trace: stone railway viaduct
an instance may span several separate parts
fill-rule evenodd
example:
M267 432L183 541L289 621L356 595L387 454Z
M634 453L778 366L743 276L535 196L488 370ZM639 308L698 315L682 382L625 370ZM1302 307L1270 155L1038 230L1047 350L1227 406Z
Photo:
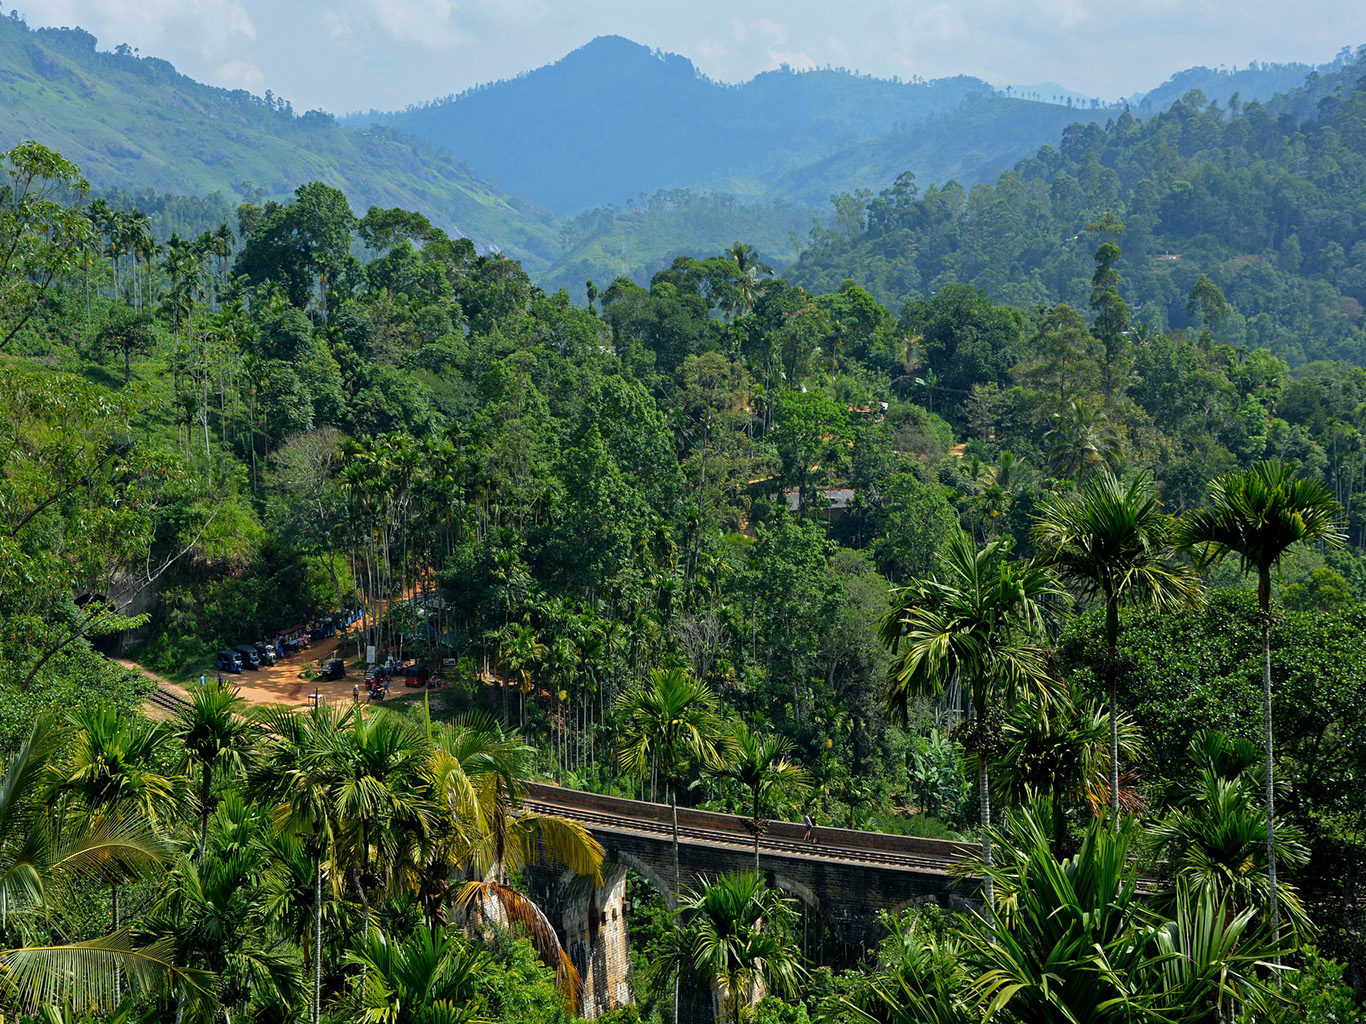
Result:
M593 889L568 876L535 875L530 882L584 979L580 1011L589 1019L632 1001L624 900L627 869L634 869L660 891L672 908L675 904L671 815L667 805L611 797L545 785L528 785L523 804L530 810L568 817L585 825L605 849L602 887ZM976 898L976 884L951 878L948 869L979 849L974 845L818 826L816 846L802 841L803 825L771 821L760 843L760 868L770 885L792 894L822 917L840 943L844 962L853 962L879 939L878 913L929 903L956 904ZM754 869L753 830L745 817L678 808L680 881L686 889L730 871Z

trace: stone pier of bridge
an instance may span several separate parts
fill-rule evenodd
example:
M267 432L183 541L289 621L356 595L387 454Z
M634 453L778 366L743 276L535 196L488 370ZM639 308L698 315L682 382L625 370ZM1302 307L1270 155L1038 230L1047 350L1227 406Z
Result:
M625 907L627 870L634 870L661 892L671 909L675 904L670 810L667 806L545 786L532 786L526 797L530 807L581 821L605 849L601 886L568 876L534 871L528 880L540 905L545 908L582 977L581 1012L589 1020L632 1001L631 970ZM948 868L977 849L975 845L831 828L817 828L817 845L802 844L803 825L772 821L761 843L759 869L768 884L799 899L825 922L840 944L840 961L849 965L867 954L881 937L880 913L928 904L962 907L977 900L976 882L955 880ZM682 808L678 809L680 884L695 889L725 873L754 869L753 837L746 818ZM688 1017L700 1023L710 1020L710 1001L694 999Z

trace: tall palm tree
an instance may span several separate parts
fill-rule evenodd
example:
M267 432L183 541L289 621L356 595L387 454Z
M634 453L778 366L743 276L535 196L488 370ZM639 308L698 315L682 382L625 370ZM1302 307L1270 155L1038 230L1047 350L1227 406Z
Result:
M284 836L301 838L313 864L312 935L312 987L311 1016L315 1022L320 1019L322 970L323 888L325 862L331 853L337 830L337 793L342 782L343 763L337 755L340 736L347 731L357 710L352 706L321 701L303 713L274 707L263 714L262 724L271 740L250 778L259 797L275 807L275 822ZM334 871L332 875L334 894L340 893L341 874Z
M63 806L52 804L50 782L55 757L67 738L64 722L44 717L35 722L29 734L9 760L0 779L0 929L9 927L14 916L53 910L55 892L74 882L108 882L111 877L154 863L162 851L141 820L109 816L95 823L85 815L62 815ZM143 993L170 976L198 992L208 981L201 973L183 970L173 962L175 943L166 939L135 948L126 927L109 934L79 943L40 942L0 951L0 1007L29 1014L41 1005L69 1001L79 1008L111 1006L117 1002L113 982L116 972Z
M1119 780L1120 770L1116 665L1120 606L1138 603L1162 611L1195 604L1200 592L1200 576L1187 564L1177 559L1173 545L1174 519L1163 513L1149 478L1142 473L1127 485L1109 475L1093 480L1076 500L1058 496L1044 504L1033 530L1041 561L1077 591L1082 600L1101 599L1105 607L1105 683L1110 712L1110 802L1114 828L1118 826L1120 806Z
M203 856L207 840L208 821L213 808L212 791L215 772L236 773L245 769L250 762L258 734L255 725L243 714L246 704L234 687L202 687L195 692L191 704L182 710L172 725L172 732L183 748L183 764L198 770L199 780L197 796L201 821L199 855Z
M797 915L790 899L779 892L765 887L758 870L729 874L695 892L683 893L678 908L679 923L674 934L674 958L682 970L713 989L734 1024L739 1024L744 1010L765 992L791 997L806 974L794 932Z
M1336 547L1345 541L1338 524L1341 506L1321 482L1296 478L1295 466L1269 459L1244 470L1234 471L1211 483L1209 507L1190 511L1179 520L1176 538L1179 548L1195 552L1200 568L1219 562L1230 554L1238 556L1242 570L1255 572L1263 652L1265 783L1267 820L1267 867L1273 932L1280 926L1276 884L1275 815L1270 630L1271 620L1271 572L1287 549L1299 543L1317 542Z
M571 1012L577 1011L579 975L546 916L532 900L509 884L508 877L539 863L557 864L596 885L601 883L602 848L580 824L569 819L522 810L517 806L523 783L531 777L534 750L519 740L507 738L488 720L469 720L443 726L437 734L430 768L433 788L442 811L434 820L430 843L431 853L424 879L458 873L465 876L456 903L467 910L493 905L499 907L508 922L522 925L545 962L556 971L560 991Z
M130 719L117 714L111 707L101 705L83 709L71 715L68 722L77 730L68 759L53 766L54 797L70 799L76 804L71 810L84 816L89 826L97 827L120 819L134 823L147 834L149 861L129 867L140 869L162 861L168 852L159 835L181 807L182 777L162 773L161 760L171 735L165 726L137 716ZM120 885L128 876L109 864L112 931L120 928ZM121 973L115 966L114 993L121 992Z
M998 707L1012 704L1020 688L1028 688L1044 699L1056 693L1038 636L1044 622L1044 599L1060 594L1050 574L1041 567L1009 560L1010 542L1000 538L979 549L965 532L954 533L940 557L940 576L918 581L893 593L895 605L880 623L879 636L895 656L887 676L887 706L892 715L904 722L912 698L939 696L955 678L970 694L976 718L980 812L985 862L991 864L989 763ZM994 900L993 879L989 872L985 877L987 902Z
M712 777L734 781L749 791L752 815L750 821L754 834L755 870L759 870L759 853L760 837L767 826L762 813L787 795L807 791L811 786L809 772L789 759L793 744L777 735L757 733L740 720L733 731L730 756L709 771Z
M723 751L723 742L716 694L706 685L680 668L653 671L650 678L619 697L616 711L625 720L617 751L618 761L627 772L647 778L653 770L664 782L671 810L675 893L679 892L680 879L677 810L677 786L691 766L706 767L720 763Z
M757 250L753 247L737 241L726 252L724 256L734 264L734 275L732 282L735 286L738 294L737 313L742 316L752 309L758 296L762 276L771 276L774 272L772 268L759 260Z

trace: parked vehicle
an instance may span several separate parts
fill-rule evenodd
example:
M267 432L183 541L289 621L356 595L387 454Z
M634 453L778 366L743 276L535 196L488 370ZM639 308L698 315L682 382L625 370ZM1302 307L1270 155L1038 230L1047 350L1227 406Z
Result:
M233 649L240 655L244 667L253 670L259 670L261 664L261 660L254 644L250 643L245 643L237 646Z
M216 660L216 667L218 671L236 674L242 672L243 666L241 655L236 650L228 651L224 650L218 653Z
M427 665L417 663L406 666L402 669L405 685L409 687L421 687L427 684L430 673Z
M307 633L303 625L296 625L280 631L276 639L287 653L295 653L307 647L309 643Z
M346 674L345 663L342 658L331 658L322 662L320 677L324 681L330 681L344 678Z
M275 665L277 660L275 648L273 644L265 641L261 641L254 644L256 650L261 664L267 666Z

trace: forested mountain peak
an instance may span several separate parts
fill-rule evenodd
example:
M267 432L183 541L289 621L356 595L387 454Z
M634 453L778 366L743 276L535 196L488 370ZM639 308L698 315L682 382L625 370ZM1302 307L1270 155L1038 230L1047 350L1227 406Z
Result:
M26 139L38 139L73 158L96 189L146 189L196 195L223 194L232 205L242 198L287 196L303 181L323 179L343 190L361 211L371 204L421 209L435 222L534 263L549 257L549 216L504 193L446 152L389 128L345 129L323 110L297 114L283 98L207 86L181 74L167 60L138 56L126 44L101 52L93 35L79 28L30 29L21 19L0 17L0 148L9 148Z
M784 67L731 86L702 76L688 58L650 49L615 35L596 39L558 61L522 75L394 114L371 113L348 120L353 124L377 119L453 150L511 191L566 214L670 187L719 187L744 193L757 192L781 172L823 156L849 143L958 107L966 96L992 94L991 85L965 75L931 82L880 80L836 68L799 72Z

